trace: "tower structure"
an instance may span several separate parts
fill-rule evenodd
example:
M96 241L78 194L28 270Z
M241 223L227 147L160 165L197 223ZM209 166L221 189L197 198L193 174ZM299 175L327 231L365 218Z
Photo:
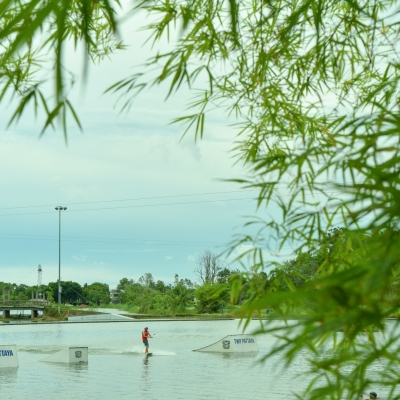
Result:
M38 273L37 290L36 297L38 300L39 296L39 293L41 293L42 279L42 269L41 265L38 265Z

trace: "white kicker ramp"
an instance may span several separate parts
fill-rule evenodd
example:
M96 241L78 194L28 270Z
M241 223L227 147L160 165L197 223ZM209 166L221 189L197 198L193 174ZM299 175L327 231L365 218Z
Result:
M88 347L69 347L40 360L41 361L45 362L68 363L88 363Z
M19 367L16 345L0 345L0 368L12 368Z
M229 335L215 343L205 347L193 351L209 352L230 353L259 352L257 341L255 336L244 334L239 335Z

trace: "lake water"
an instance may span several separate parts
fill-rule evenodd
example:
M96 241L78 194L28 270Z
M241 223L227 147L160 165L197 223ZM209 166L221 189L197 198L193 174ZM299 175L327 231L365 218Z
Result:
M195 352L191 351L215 342L229 334L242 333L238 320L218 321L163 321L115 323L104 323L21 325L0 325L0 344L17 344L20 365L18 369L0 369L0 387L2 399L123 399L142 398L148 400L157 399L263 399L294 399L293 392L301 394L308 382L297 374L307 369L305 358L299 358L286 370L276 356L263 363L258 361L275 344L275 338L266 335L258 337L259 354L223 354ZM41 358L69 346L89 346L89 363L75 365L38 362ZM153 357L143 356L144 347L141 341L141 331L146 325L154 336L149 342ZM253 321L248 332L257 328L259 322Z
M1 399L30 399L34 398L83 399L141 398L150 399L237 399L270 397L276 399L287 399L291 389L297 390L303 385L300 380L288 385L301 365L284 374L278 372L277 360L262 364L257 361L273 344L273 338L263 337L258 338L260 354L217 354L192 352L193 349L201 348L218 340L229 334L241 333L237 320L219 321L187 321L65 324L31 325L3 325L0 329L0 344L17 344L20 368L16 369L0 369ZM89 364L74 365L37 362L47 355L69 346L89 346ZM145 325L149 326L149 331L156 334L150 343L153 358L144 357L141 333ZM254 329L258 323L254 321Z

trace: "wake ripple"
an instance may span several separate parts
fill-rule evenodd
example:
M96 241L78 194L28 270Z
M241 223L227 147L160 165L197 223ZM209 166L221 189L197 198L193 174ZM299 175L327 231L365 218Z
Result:
M122 354L135 354L144 355L144 348L141 346L133 346L133 347L122 350ZM156 349L156 350L151 349L152 355L161 356L173 356L177 354L174 352L163 350Z

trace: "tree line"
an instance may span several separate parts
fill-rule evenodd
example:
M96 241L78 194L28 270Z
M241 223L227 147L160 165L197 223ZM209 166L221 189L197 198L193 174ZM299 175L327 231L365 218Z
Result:
M139 313L166 315L191 311L197 313L217 313L233 306L251 307L254 302L271 294L300 291L313 292L324 278L329 275L332 262L338 270L346 271L343 255L349 251L356 257L362 257L362 253L358 254L364 246L377 247L386 238L383 231L379 239L364 234L356 237L350 232L342 228L334 228L329 231L324 240L314 243L309 250L297 253L295 257L286 260L267 271L229 269L222 259L208 250L197 257L195 273L200 283L193 283L189 278L181 278L175 273L173 283L156 280L151 273L146 273L136 281L125 277L121 278L116 288L118 293L117 302L132 308L136 308ZM77 282L69 281L61 281L63 303L76 305L85 304L92 306L107 305L111 303L110 289L108 284L98 282L81 285ZM37 296L37 286L0 282L0 293L10 292L10 300L28 300ZM299 301L292 305L292 314L306 313L309 317L318 311L322 306L308 297L306 301ZM58 301L58 282L51 282L41 288L39 295L53 301ZM385 299L395 301L398 295L399 283L397 279L385 291ZM277 301L259 307L276 309L279 313L281 304ZM400 239L400 234L396 230L396 234Z
M93 305L106 304L110 299L109 285L104 283L96 282L89 284L86 283L82 285L77 282L71 281L61 281L60 283L62 290L62 302L75 305L83 303ZM36 285L32 286L24 284L9 283L5 282L0 282L0 291L8 300L8 293L10 296L10 300L29 300L33 298L45 298L52 302L58 300L58 281L56 282L50 282L46 285L42 285L40 289Z
M116 288L118 294L116 302L136 309L140 313L166 315L189 312L198 313L220 313L232 306L240 305L250 298L252 288L256 286L256 282L265 277L266 273L254 274L249 278L245 272L229 268L224 260L207 249L205 252L197 257L195 273L200 283L193 283L189 278L181 278L175 273L173 283L167 283L161 280L156 280L151 273L146 273L136 281L126 277L121 278ZM112 300L109 285L105 283L97 282L90 284L82 284L72 281L60 281L62 289L61 298L62 304L98 306L111 304ZM52 302L57 302L58 296L58 282L52 282L40 288L23 284L0 282L0 293L5 293L7 300L10 293L10 300L27 300L38 297L48 299ZM241 287L239 295L234 300L230 293L240 276Z

